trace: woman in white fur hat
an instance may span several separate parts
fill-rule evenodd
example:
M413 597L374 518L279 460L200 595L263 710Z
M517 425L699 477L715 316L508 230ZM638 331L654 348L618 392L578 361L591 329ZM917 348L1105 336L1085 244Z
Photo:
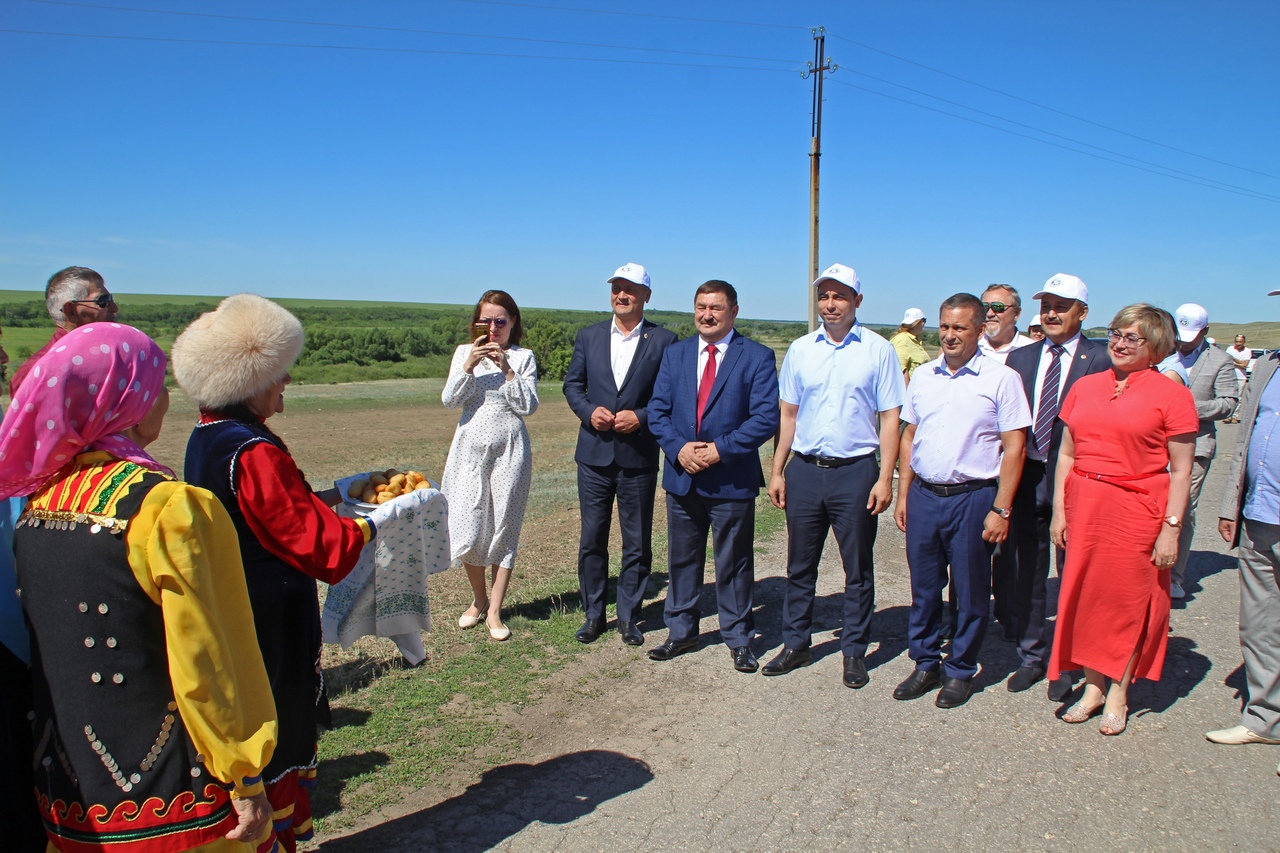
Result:
M274 756L263 775L276 819L277 834L286 850L312 837L308 788L315 784L317 727L324 686L319 667L321 628L316 580L336 585L354 568L376 529L366 518L342 518L331 509L340 499L335 489L319 494L312 490L281 440L264 422L284 408L284 389L291 381L289 371L303 347L303 330L297 318L279 305L253 294L239 294L225 299L216 310L198 317L174 342L172 356L175 379L200 409L200 419L186 447L185 474L190 482L213 491L227 509L237 529L259 644L269 675L279 720L279 738Z

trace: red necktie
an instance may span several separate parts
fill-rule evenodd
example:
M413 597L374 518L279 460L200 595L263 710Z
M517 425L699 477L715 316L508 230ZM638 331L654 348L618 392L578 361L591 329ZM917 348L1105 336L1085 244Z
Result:
M705 348L708 356L700 381L697 398L697 410L696 429L700 431L702 417L716 378L716 357L717 349L714 344L710 344Z

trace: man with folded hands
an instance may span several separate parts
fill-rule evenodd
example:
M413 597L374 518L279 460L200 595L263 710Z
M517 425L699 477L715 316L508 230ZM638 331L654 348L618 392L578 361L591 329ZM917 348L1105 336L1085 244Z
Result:
M961 706L971 697L978 653L986 630L992 550L1008 536L1010 508L1024 462L1025 430L1033 422L1017 373L978 350L985 319L981 300L963 292L942 302L939 329L943 354L917 370L908 389L901 417L907 424L902 437L898 501L894 514L897 525L905 533L912 592L908 631L909 654L917 667L894 691L894 699L913 700L942 685L935 703L941 709ZM940 630L948 563L956 592L958 615L950 654L942 659Z

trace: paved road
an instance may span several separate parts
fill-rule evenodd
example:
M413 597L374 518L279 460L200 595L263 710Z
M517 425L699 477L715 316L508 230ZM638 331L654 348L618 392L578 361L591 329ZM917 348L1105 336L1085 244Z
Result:
M524 760L492 770L464 792L423 791L406 805L403 816L323 845L325 851L367 850L414 851L789 851L947 849L1036 850L1280 850L1280 747L1211 745L1202 733L1237 723L1243 687L1237 631L1238 589L1235 562L1217 537L1215 517L1226 466L1219 463L1210 474L1194 546L1187 601L1175 609L1163 681L1134 687L1129 730L1115 739L1101 736L1094 725L1069 726L1059 721L1042 685L1015 696L1002 683L1018 662L1011 646L992 636L983 645L980 692L962 709L939 711L929 698L907 703L892 701L891 689L913 669L904 649L909 590L902 539L888 518L881 523L877 545L878 592L870 686L857 692L841 686L834 542L823 568L813 666L773 680L735 673L715 632L701 650L662 665L609 638L565 676L625 667L626 678L599 678L600 696L570 699L555 694L526 712L531 720L554 723L552 736L530 744ZM782 554L780 542L760 556L756 649L768 655L779 647ZM657 618L648 624L650 646L665 636ZM1232 447L1236 428L1224 427L1219 444Z

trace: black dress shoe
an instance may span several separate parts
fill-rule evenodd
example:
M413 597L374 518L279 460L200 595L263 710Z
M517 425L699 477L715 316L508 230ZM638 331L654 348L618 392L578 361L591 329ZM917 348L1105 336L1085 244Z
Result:
M809 665L812 661L812 654L809 648L797 650L788 649L784 647L772 660L765 664L761 673L766 676L776 676L788 673L796 668Z
M1043 666L1035 665L1019 667L1008 680L1007 685L1008 691L1014 693L1026 691L1045 677L1046 671Z
M864 658L860 657L844 656L842 683L848 688L859 689L869 684L869 676L866 669Z
M936 706L943 709L955 708L966 703L973 693L973 684L972 679L965 679L948 677L943 680L941 689L935 701Z
M892 695L895 700L910 700L918 698L939 685L941 680L938 672L917 669L895 689Z
M667 661L696 648L698 640L694 639L679 641L674 641L669 639L664 643L651 649L647 653L649 658L656 661Z
M617 624L617 630L625 644L633 646L639 646L643 644L643 634L635 623L620 621Z
M740 672L749 673L753 673L757 671L759 667L758 662L748 646L731 649L734 669Z
M586 644L592 643L605 631L606 619L595 619L587 618L577 632L575 636L578 642Z
M1049 683L1047 691L1048 699L1053 702L1063 702L1071 692L1074 686L1070 673L1062 672L1058 678Z

